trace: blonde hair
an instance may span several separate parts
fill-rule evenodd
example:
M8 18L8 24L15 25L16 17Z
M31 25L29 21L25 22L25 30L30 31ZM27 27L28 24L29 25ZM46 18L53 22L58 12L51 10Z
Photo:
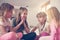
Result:
M46 17L47 15L43 12L41 12L36 15L37 19L39 17Z
M56 7L52 7L45 12L47 13L49 20L47 21L51 21L52 19L56 19L55 20L59 25L60 23L60 14L57 8Z

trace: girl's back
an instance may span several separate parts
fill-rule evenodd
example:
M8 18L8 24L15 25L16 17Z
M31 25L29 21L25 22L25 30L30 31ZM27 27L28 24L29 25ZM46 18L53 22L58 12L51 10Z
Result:
M51 40L60 40L59 36L60 38L60 27L58 27L60 26L56 27L56 24L53 20L50 25L51 33Z
M60 24L57 29L56 27L56 32L54 36L54 40L60 40Z

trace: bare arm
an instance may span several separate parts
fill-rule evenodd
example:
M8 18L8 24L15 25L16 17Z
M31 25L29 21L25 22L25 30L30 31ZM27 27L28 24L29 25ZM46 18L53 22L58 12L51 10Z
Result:
M7 23L6 21L6 25L3 26L8 26L10 29L10 31L14 31L15 32L20 26L23 22L23 19L18 25L13 28L10 24L10 22Z
M6 26L10 28L10 32L11 31L13 30L9 20L8 21L4 18L3 17L4 25L2 26L6 27Z
M30 31L28 27L25 23L24 21L24 25L26 33L30 33Z
M35 27L30 31L32 32L37 31L35 30L39 27Z
M6 33L7 33L7 32L4 27L5 26L1 26L0 24L0 31L2 35Z
M50 26L48 24L48 28L47 26L44 31L50 34L51 30L50 31Z
M13 31L15 31L19 28L20 28L23 23L23 19L17 26L13 28Z

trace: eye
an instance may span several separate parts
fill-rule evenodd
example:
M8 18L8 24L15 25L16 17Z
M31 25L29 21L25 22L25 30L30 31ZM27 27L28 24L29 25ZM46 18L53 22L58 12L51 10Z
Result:
M27 15L27 13L24 13L24 15Z

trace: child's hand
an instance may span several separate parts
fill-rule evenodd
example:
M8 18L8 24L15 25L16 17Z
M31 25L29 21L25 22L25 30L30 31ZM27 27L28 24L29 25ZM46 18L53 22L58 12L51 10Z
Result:
M20 24L23 24L24 22L24 20L21 20Z
M17 33L16 36L18 40L20 40L22 38L23 34L20 32L21 33Z
M33 32L39 27L34 27L31 32Z
M21 20L25 21L26 19L26 18L22 12L21 16Z
M20 24L23 24L25 21L25 17L23 16L22 15Z

